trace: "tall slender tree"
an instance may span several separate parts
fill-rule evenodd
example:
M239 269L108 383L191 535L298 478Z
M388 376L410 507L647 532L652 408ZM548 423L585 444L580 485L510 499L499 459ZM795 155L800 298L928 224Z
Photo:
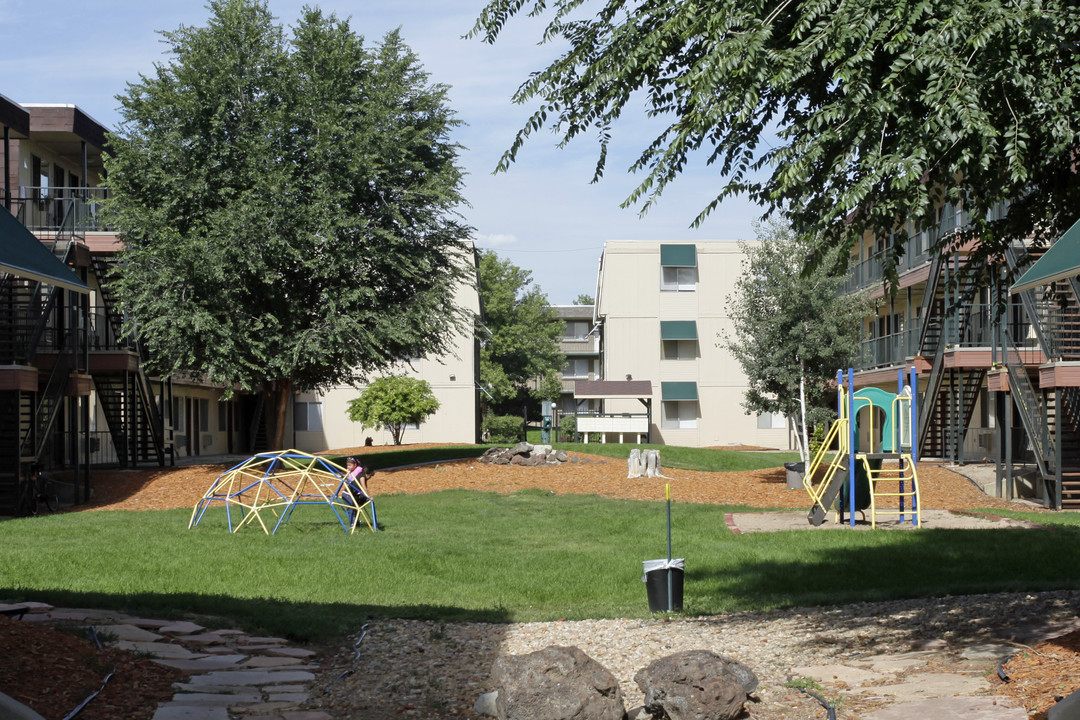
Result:
M416 56L394 31L370 49L346 22L307 7L288 40L262 0L210 0L207 25L163 33L173 57L119 95L123 120L110 142L111 154L106 163L112 220L125 243L118 283L121 304L150 350L153 366L165 375L188 370L226 387L266 392L274 445L282 444L287 400L293 389L317 389L358 379L404 358L447 351L452 334L470 321L453 303L454 286L466 279L463 242L469 231L460 220L462 177L451 132L458 122L447 102L445 86L430 83Z
M846 368L857 357L862 319L873 309L873 303L864 297L839 293L847 275L831 271L835 263L824 263L808 269L807 258L813 245L800 237L782 217L755 225L757 243L743 245L746 256L744 270L727 301L734 331L721 339L740 364L748 380L743 405L747 413L768 413L784 415L796 432L802 458L808 463L808 427L834 418L833 406L825 401L838 369Z

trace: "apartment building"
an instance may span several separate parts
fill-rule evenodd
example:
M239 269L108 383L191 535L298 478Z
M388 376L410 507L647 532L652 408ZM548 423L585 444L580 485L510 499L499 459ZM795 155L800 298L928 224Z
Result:
M579 391L599 404L597 410L617 427L619 415L642 418L650 442L696 447L739 444L788 449L789 433L785 418L746 413L741 404L748 384L739 363L724 347L725 335L733 332L726 301L743 269L744 253L737 242L608 241L605 245L599 271L594 319L601 333L600 385L582 385ZM596 438L618 440L619 432L612 430ZM579 419L579 430L590 426Z
M266 449L265 421L258 395L240 394L225 402L221 388L183 374L167 379L148 376L146 348L125 326L107 277L117 261L122 239L101 221L100 208L108 190L102 187L102 156L108 129L76 106L65 104L20 104L0 95L2 181L0 223L0 515L14 507L19 480L33 463L71 473L76 502L89 497L91 465L165 464L183 456L209 456ZM477 362L472 333L466 333L449 358L413 360L410 367L431 381L444 406L437 417L405 435L408 442L475 440L478 426L475 380ZM323 450L332 444L355 445L359 432L345 429L344 398L325 415L314 396L297 396L289 418L306 448ZM475 287L463 287L459 296L471 313L477 308ZM319 424L325 416L337 433L320 438Z
M928 248L969 224L964 208L947 204L940 209L938 225L925 231L907 235L897 291L888 295L882 285L881 258L898 239L868 236L852 250L849 291L868 291L883 300L879 312L865 321L862 351L856 367L856 385L881 387L895 391L897 370L914 366L919 374L920 405L918 440L919 456L958 463L991 461L997 465L998 489L1002 496L1029 495L1049 507L1080 507L1080 295L1076 273L1046 273L1043 281L1006 286L1007 270L1016 279L1038 261L1043 251L1017 242L997 265L974 259L972 242L945 254L931 254ZM1080 230L1073 228L1059 242L1080 241Z
M471 325L453 337L451 352L441 356L413 358L388 370L386 374L401 374L427 381L440 405L438 411L418 425L407 426L402 437L402 443L477 443L480 439L479 366L479 343ZM322 393L302 392L297 395L290 411L292 426L292 447L309 452L363 446L369 437L374 445L392 444L392 435L387 429L365 428L347 417L348 402L359 396L366 386L341 385ZM455 293L455 304L471 317L480 316L480 304L474 272L473 281L461 284ZM476 257L470 242L470 251L462 261L476 268Z
M566 365L562 374L561 394L555 409L560 416L572 415L578 412L592 412L597 410L597 402L593 400L576 400L574 395L575 385L578 381L600 380L601 325L594 319L596 305L557 305L551 307L563 324L563 333L559 343L560 350L566 357Z

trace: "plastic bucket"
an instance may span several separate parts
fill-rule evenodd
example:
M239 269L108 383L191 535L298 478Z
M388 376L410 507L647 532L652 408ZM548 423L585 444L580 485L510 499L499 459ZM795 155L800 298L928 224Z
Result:
M684 558L669 560L665 559L648 561L644 561L644 574L642 579L646 584L647 594L650 612L681 611L683 602L684 568Z

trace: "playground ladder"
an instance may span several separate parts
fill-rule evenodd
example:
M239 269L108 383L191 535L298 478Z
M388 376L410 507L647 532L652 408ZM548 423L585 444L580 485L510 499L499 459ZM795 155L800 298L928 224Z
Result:
M896 515L902 520L905 515L911 514L914 526L921 527L921 507L916 466L910 453L858 453L856 458L862 462L870 483L871 493L870 497L871 523L872 528L876 528L877 515ZM899 498L898 508L878 508L878 498ZM877 470L872 467L870 460L882 460L882 464ZM897 461L897 467L885 467L884 461ZM904 509L904 498L910 498L908 509ZM886 486L881 490L880 485Z
M848 476L847 468L848 442L845 420L841 419L834 422L809 466L804 472L803 483L813 502L807 516L810 523L815 526L820 526L825 520L829 510ZM826 462L826 456L834 441L838 443L839 448L831 462ZM827 467L819 483L814 487L814 479L823 462Z

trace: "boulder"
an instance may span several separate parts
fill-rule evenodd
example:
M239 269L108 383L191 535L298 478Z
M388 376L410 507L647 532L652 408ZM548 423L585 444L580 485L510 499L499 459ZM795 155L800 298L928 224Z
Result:
M635 674L635 681L643 692L645 709L656 717L666 717L672 720L729 720L740 715L748 694L756 688L758 680L752 671L734 660L708 650L692 650L671 655L655 661Z
M492 680L497 689L496 706L498 720L625 720L625 707L618 683L613 674L577 647L551 646L535 652L516 656L501 656L495 661L492 671Z
M531 453L534 447L529 443L524 441L518 443L511 449L511 453L515 455L527 455Z
M568 456L566 452L562 450L557 450L554 455L555 460L560 463L564 463L568 461Z
M530 464L530 460L529 456L520 454L515 454L510 458L509 464L513 465L522 466L526 466Z

